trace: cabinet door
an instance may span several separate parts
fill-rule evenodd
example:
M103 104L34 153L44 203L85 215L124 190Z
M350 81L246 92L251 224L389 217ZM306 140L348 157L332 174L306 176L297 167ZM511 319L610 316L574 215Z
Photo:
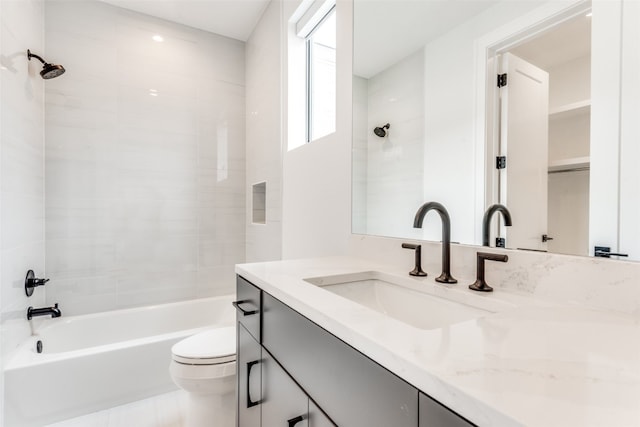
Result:
M237 326L237 399L238 404L237 423L237 427L260 427L261 372L262 368L261 356L262 348L260 345L244 327L238 321Z
M306 395L289 376L265 350L263 353L263 393L262 414L262 426L267 427L308 427L308 406L309 400Z
M309 402L309 427L337 427L314 403L311 399Z
M419 427L474 427L474 425L429 397L423 393L419 393Z

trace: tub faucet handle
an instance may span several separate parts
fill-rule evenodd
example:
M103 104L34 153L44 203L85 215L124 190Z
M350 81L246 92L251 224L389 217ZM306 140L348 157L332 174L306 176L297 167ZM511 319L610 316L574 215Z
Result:
M25 280L24 284L25 292L28 297L32 295L35 287L42 286L46 284L50 279L46 278L36 278L33 270L28 270Z

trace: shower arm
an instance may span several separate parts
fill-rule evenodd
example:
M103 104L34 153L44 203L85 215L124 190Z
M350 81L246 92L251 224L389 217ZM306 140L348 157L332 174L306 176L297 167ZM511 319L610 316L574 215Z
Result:
M35 54L31 53L29 49L27 51L28 56L28 60L31 60L32 57L37 59L43 63L41 64L47 64L45 60L41 57Z

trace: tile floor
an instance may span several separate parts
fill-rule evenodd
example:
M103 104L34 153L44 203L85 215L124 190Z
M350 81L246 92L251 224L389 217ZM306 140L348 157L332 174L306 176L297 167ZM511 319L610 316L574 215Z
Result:
M46 426L47 427L165 427L182 427L186 395L185 391L179 390L120 406L82 416Z

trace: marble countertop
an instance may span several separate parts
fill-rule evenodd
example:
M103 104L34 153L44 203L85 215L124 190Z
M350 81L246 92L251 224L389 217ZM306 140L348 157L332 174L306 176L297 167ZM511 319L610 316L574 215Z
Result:
M487 294L470 291L467 287L474 279L458 277L459 284L443 285L435 282L432 275L426 278L411 278L417 289L421 287L442 297L466 300L471 305L499 307L499 311L483 317L429 330L415 328L327 291L304 280L308 278L366 271L379 271L407 279L408 272L354 257L329 257L236 265L236 272L245 278L370 357L414 386L479 426L600 426L615 427L640 426L640 316L590 308L576 304L545 300L530 294L502 291Z

